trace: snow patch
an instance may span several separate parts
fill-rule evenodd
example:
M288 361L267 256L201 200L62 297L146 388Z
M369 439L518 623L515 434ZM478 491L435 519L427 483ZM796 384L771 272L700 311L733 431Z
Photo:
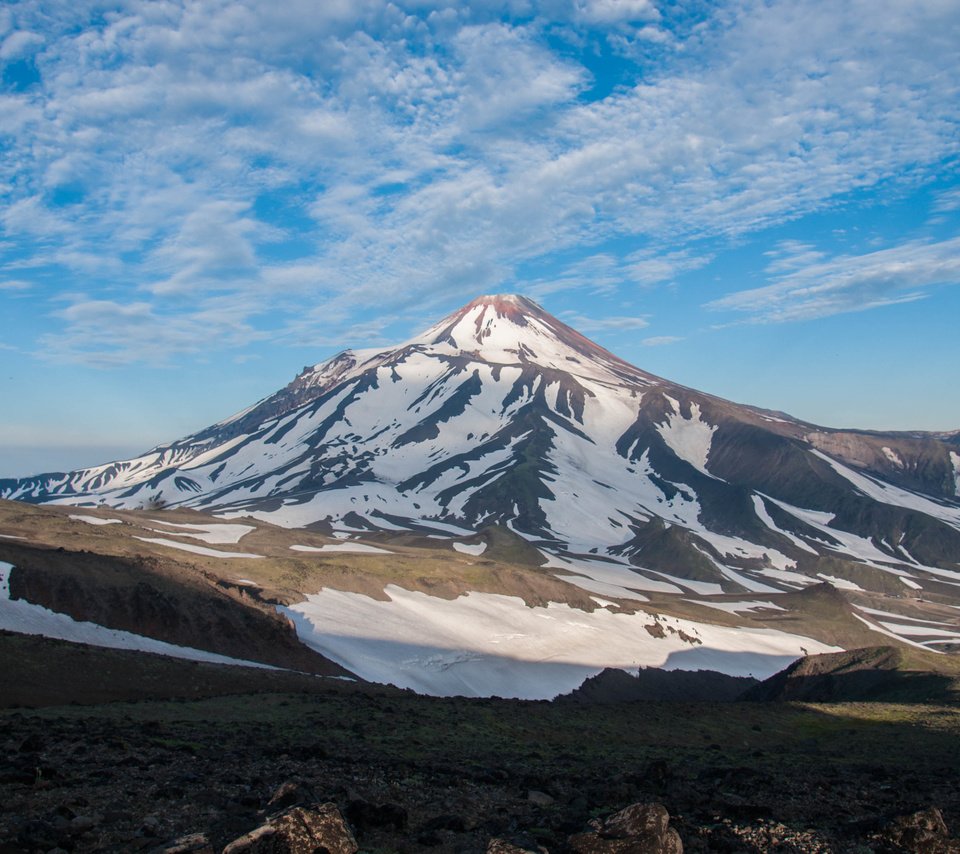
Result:
M779 527L770 515L767 509L762 496L754 494L752 498L756 514L765 525L773 531L782 535L791 541L794 545L803 550L816 555L817 551L813 548L805 541L795 534Z
M122 520L110 518L106 519L99 517L87 515L78 515L72 514L67 517L72 520L84 522L93 525L100 526L114 524L122 524Z
M895 633L901 637L932 637L947 638L953 640L960 640L960 630L954 629L954 631L911 624L898 623L883 621L879 621L883 627Z
M555 577L590 592L622 599L628 599L642 602L646 602L650 599L636 591L620 586L599 581L581 576L557 574Z
M904 465L903 461L897 453L891 448L884 446L881 450L887 460L897 467L903 469Z
M152 519L151 522L170 528L182 529L183 533L176 532L176 536L196 538L209 544L236 544L248 533L255 530L255 526L236 524L193 524L173 523L161 520ZM157 530L156 533L164 533L173 534L174 532Z
M877 625L861 615L854 613L853 616L873 631L898 640L911 646L922 649L930 649L927 646L897 634L881 625ZM939 652L936 649L930 651Z
M667 421L657 426L658 431L665 442L678 457L686 461L705 475L715 477L707 471L707 463L712 441L712 437L717 427L702 421L699 404L690 403L691 419L685 419L680 416L677 402L668 397L675 411L667 416Z
M936 626L945 626L950 624L940 621L926 620L919 618L911 617L893 612L882 610L860 605L856 605L857 609L873 616L887 618L896 621L907 620L913 623L918 623ZM958 632L960 628L955 627Z
M211 462L224 455L229 451L251 437L249 434L242 434L202 452L187 462L180 466L180 470L190 470L199 468ZM222 422L223 427L230 422Z
M471 544L456 542L452 544L454 550L461 553L474 556L482 555L487 550L487 543L483 542L476 544Z
M596 592L595 588L585 584L583 578L603 584L616 586L631 593L630 598L636 598L636 591L674 593L683 593L683 589L669 582L657 581L635 571L629 567L615 563L563 557L540 550L540 554L547 559L544 568L565 570L579 575L556 575L584 589ZM716 592L722 592L718 584ZM608 591L606 595L614 595Z
M359 543L345 542L346 543L328 544L318 547L303 545L291 545L290 549L295 551L311 553L329 553L333 552L340 553L379 554L393 554L393 552L377 547Z
M864 589L855 583L846 579L841 578L822 573L818 573L818 577L828 582L834 587L841 590L855 591L864 592Z
M759 610L767 610L784 611L784 608L769 601L753 601L719 602L715 601L686 599L686 601L723 611L731 614L748 613Z
M955 493L960 497L960 456L957 452L951 451L949 456L954 467Z
M384 589L390 600L382 602L360 594L326 589L282 611L292 619L303 642L370 681L386 682L432 695L502 696L544 700L577 687L584 679L608 666L635 671L640 665L674 669L713 669L730 674L766 678L803 654L838 650L812 639L771 629L731 628L644 613L626 614L600 609L588 613L557 602L531 609L518 597L472 592L450 601L389 585ZM666 629L663 639L654 637L644 628L655 620ZM682 639L681 632L701 643Z
M764 576L774 579L788 586L795 587L809 586L818 582L814 579L801 573L785 570L779 570L766 568L763 572Z
M263 558L263 555L250 553L226 552L186 543L170 540L163 538L150 538L137 536L133 538L146 542L164 546L204 556L220 558L235 558L258 559Z

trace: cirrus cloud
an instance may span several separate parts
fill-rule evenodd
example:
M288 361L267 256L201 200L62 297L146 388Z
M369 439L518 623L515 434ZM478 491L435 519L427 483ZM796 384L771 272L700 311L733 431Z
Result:
M834 257L803 264L767 286L732 293L706 304L709 309L744 313L751 322L777 322L806 320L923 299L929 287L960 283L960 237L935 243L916 241L866 254Z

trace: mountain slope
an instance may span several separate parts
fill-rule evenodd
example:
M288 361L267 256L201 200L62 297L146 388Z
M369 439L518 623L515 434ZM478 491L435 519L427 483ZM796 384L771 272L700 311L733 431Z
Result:
M137 458L74 472L0 481L0 496L27 501L137 508L153 503L249 515L278 524L332 530L399 530L464 534L495 524L511 529L546 553L553 566L587 582L595 592L776 593L827 580L859 588L952 597L960 575L960 456L955 435L826 430L779 414L732 403L645 373L604 350L523 297L497 296L476 299L419 336L393 349L348 351L301 373L290 385L236 416Z

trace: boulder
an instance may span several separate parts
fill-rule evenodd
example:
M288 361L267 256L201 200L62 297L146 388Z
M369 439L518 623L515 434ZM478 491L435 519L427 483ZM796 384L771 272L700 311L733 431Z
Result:
M496 837L489 840L486 850L486 854L548 854L548 850L540 846L532 847L516 844L506 839Z
M336 805L332 803L324 803L311 808L295 807L272 818L263 825L235 840L223 849L223 854L355 854L359 847Z
M879 850L887 852L929 852L929 854L960 854L960 842L951 839L942 815L938 808L933 807L911 814L897 817L878 834L876 839Z
M577 854L682 854L683 846L678 833L669 826L669 813L663 805L657 803L643 804L638 803L629 806L609 817L605 821L592 823L593 830L569 837L569 847Z
M205 833L196 833L180 837L153 849L149 854L215 854L214 849Z

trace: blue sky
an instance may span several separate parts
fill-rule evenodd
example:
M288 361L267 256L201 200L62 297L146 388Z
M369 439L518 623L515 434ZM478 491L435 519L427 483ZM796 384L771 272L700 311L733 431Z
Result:
M25 2L0 6L0 477L104 462L192 432L243 408L342 348L400 342L481 293L521 292L639 367L717 395L781 410L825 426L943 430L960 428L960 287L960 4L946 0L815 2L588 0L444 3L362 0L258 2Z

